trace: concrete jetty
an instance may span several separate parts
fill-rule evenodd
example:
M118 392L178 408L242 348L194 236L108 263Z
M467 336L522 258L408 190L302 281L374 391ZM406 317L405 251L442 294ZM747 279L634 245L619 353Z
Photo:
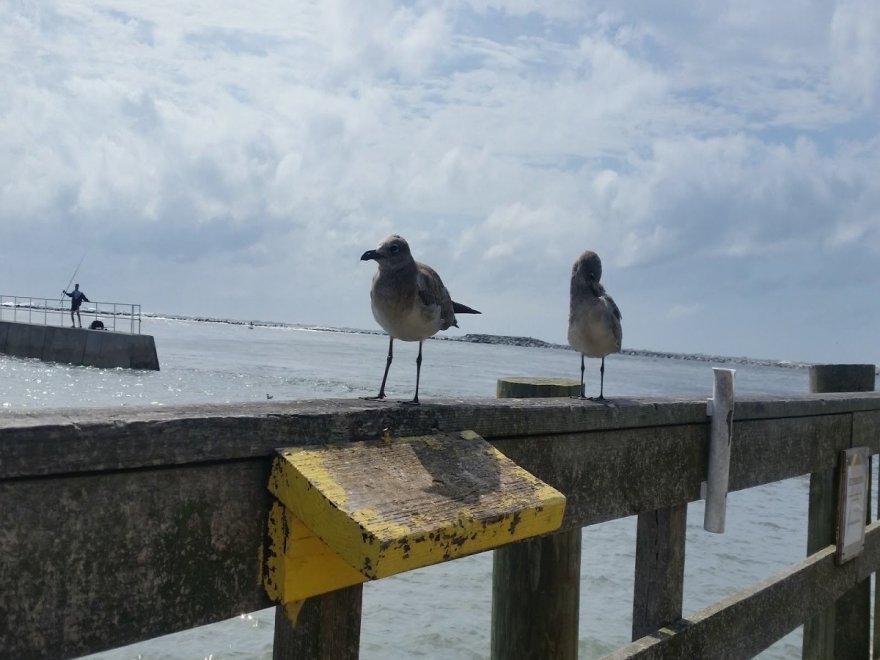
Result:
M46 361L107 368L121 368L159 370L159 364L154 338L149 335L53 326L12 321L0 321L0 353L16 357L40 359Z

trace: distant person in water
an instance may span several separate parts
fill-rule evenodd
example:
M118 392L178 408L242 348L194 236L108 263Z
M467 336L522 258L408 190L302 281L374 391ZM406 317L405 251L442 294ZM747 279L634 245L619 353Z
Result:
M80 307L83 301L91 302L79 288L78 282L72 292L63 291L64 295L71 297L71 313L72 327L76 327L75 319L79 321L79 327L82 328L80 312ZM76 315L76 319L74 318L74 314Z

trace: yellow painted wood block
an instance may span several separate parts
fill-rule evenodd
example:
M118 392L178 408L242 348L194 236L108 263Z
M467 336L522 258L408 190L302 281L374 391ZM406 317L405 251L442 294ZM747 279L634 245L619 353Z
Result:
M287 509L280 502L274 501L270 510L268 521L268 543L263 570L262 583L269 596L277 602L290 603L364 582L367 578L346 563Z
M511 461L474 432L468 432L283 450L273 465L269 489L293 515L347 564L369 579L380 578L551 532L561 525L565 503L564 496Z

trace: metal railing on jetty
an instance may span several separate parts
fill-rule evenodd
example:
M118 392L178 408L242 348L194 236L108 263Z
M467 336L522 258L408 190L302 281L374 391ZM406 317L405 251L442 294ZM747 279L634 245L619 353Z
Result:
M492 658L576 658L577 651L578 562L570 561L583 527L626 516L638 515L632 643L612 653L611 658L750 658L805 622L805 658L868 658L871 632L870 575L880 569L880 521L866 523L863 552L843 564L836 563L833 531L839 495L834 483L844 449L866 446L868 455L880 453L880 392L846 393L736 399L728 486L735 491L811 474L809 546L803 562L694 614L682 612L687 503L698 500L707 467L710 422L706 401L663 398L618 399L607 405L567 398L435 400L416 407L357 400L278 402L169 408L7 412L0 419L0 658L66 658L97 651L228 618L272 605L258 581L271 501L267 483L277 447L338 445L350 441L473 429L512 460L567 496L563 525L555 534L503 547L525 549L514 562L495 560ZM357 585L306 600L293 626L280 606L276 615L275 658L357 658L363 585ZM542 597L505 588L510 581L527 582L540 575ZM517 653L505 656L505 635L517 636ZM555 598L567 604L542 611Z
M58 326L66 326L70 324L70 299L50 299L20 296L0 295L0 321L8 321ZM105 330L135 334L141 334L141 308L139 304L109 302L89 302L82 304L79 311L84 327L88 327L93 321L102 321Z

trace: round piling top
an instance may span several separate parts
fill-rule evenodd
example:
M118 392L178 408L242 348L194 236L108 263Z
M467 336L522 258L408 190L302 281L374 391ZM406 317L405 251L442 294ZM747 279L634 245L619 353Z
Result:
M505 377L497 379L496 398L539 398L580 396L580 382L574 379L557 377Z
M813 365L809 368L810 384L810 392L815 393L848 392L856 392L875 391L875 364L825 364L823 365Z

